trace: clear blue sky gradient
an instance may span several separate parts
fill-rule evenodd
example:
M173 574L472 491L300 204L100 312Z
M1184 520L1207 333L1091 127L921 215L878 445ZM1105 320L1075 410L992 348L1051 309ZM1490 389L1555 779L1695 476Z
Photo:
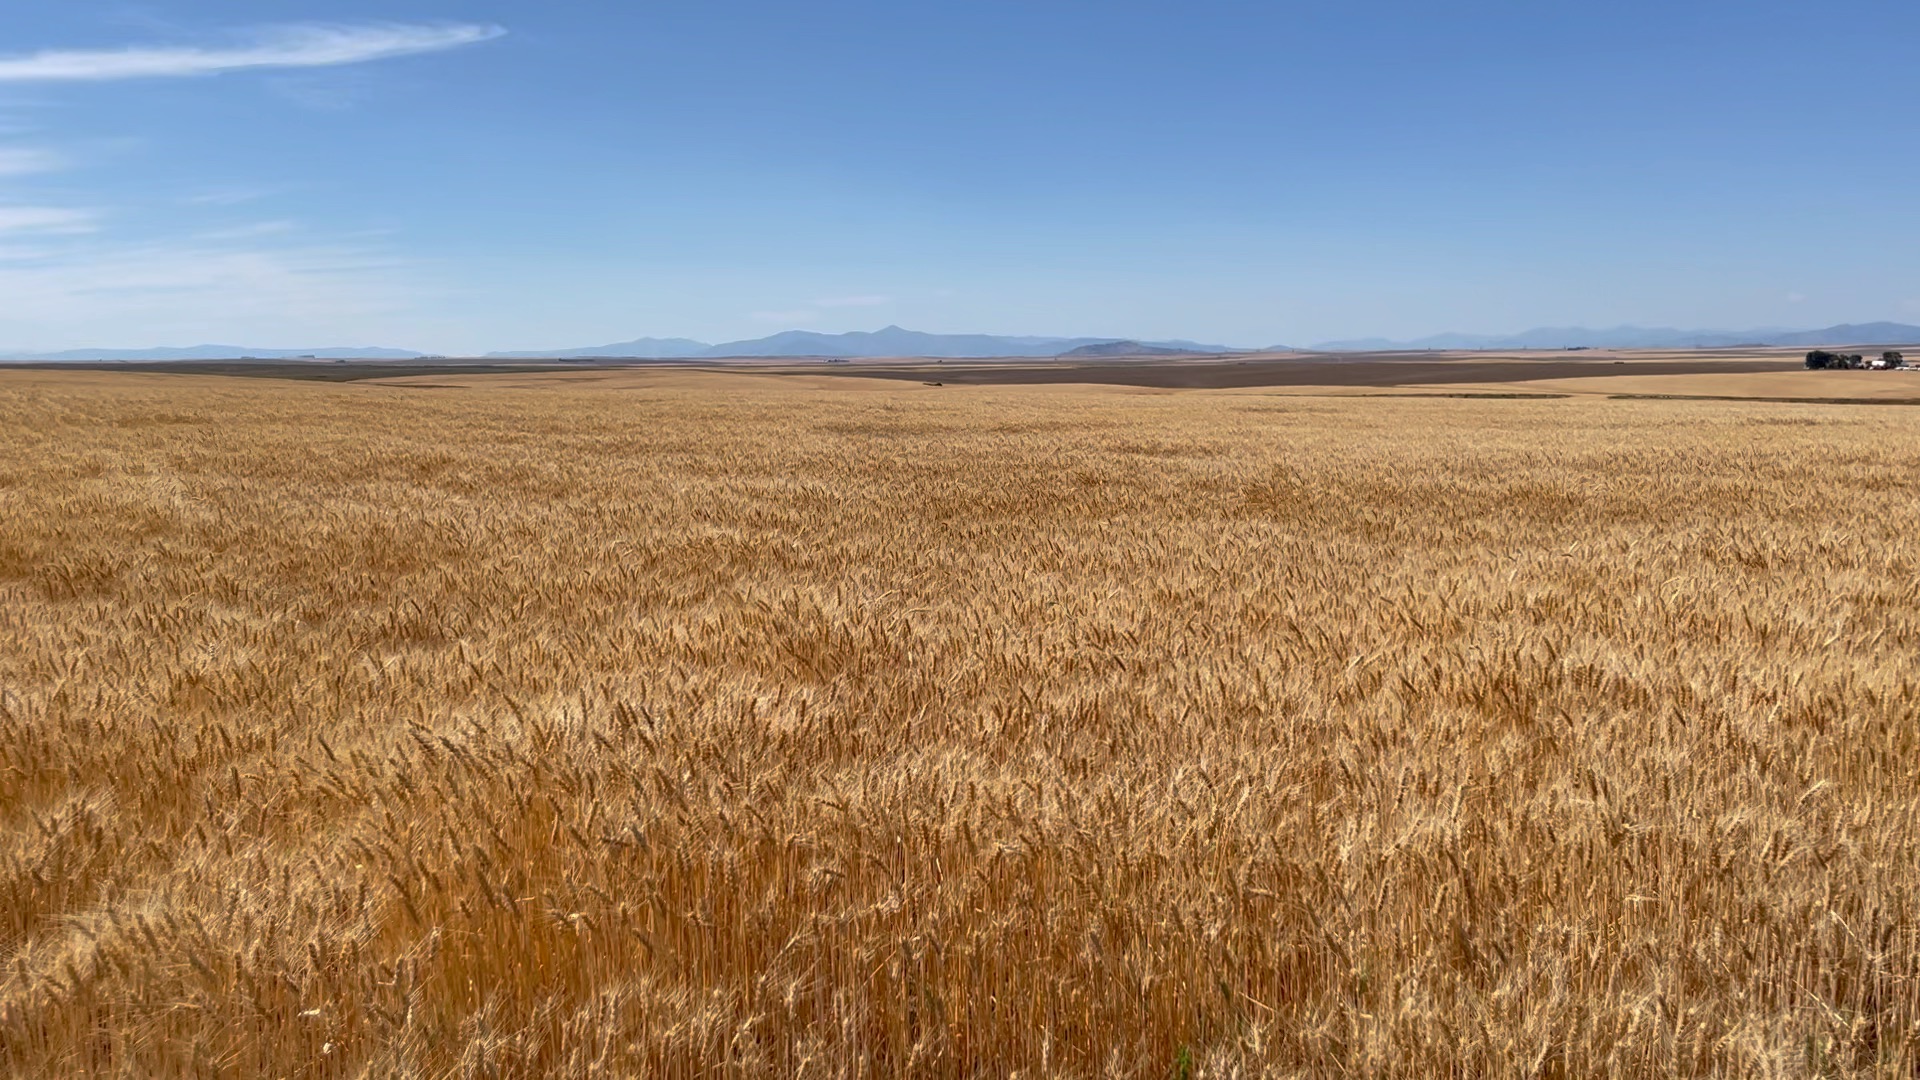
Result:
M146 3L15 4L0 35L0 62L60 51L169 47L214 52L318 23L364 34L394 27L500 26L503 37L410 55L179 77L0 80L0 347L383 344L440 351L579 346L649 335L728 340L794 327L1184 337L1242 345L1553 325L1818 326L1840 321L1920 318L1920 200L1915 199L1920 78L1906 47L1920 38L1920 4L1900 2L1395 2L702 0L620 3L580 0L157 0Z

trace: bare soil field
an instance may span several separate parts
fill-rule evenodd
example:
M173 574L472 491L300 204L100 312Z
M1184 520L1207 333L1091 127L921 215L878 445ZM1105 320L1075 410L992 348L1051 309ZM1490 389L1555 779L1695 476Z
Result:
M1804 403L1920 405L1920 372L1805 371L1798 351L1643 351L1566 354L1400 354L1107 361L929 360L863 361L831 366L819 363L748 363L728 368L736 386L763 385L774 379L796 389L840 391L908 383L943 388L1011 386L1072 388L1090 386L1126 387L1145 392L1211 390L1229 393L1256 390L1324 396L1603 396L1745 400ZM421 388L459 387L644 389L692 385L714 373L710 366L656 365L525 369L497 372L463 366L429 375L413 372L379 377L379 382Z
M1262 387L1350 387L1387 388L1604 377L1631 373L1636 376L1685 375L1717 376L1784 372L1801 366L1800 359L1768 354L1727 354L1704 352L1679 352L1524 354L1435 354L1431 353L1280 355L1188 360L1048 361L868 361L836 367L830 373L869 378L930 379L958 385L1023 385L1064 383L1180 389L1244 389Z
M1750 401L1445 396L1449 383L1382 383L1379 397L1132 385L928 386L791 372L426 373L401 383L0 370L0 1072L29 1077L583 1077L1914 1076L1920 1057L1920 410Z
M934 382L946 385L1115 385L1154 389L1339 388L1393 388L1605 377L1684 375L1721 376L1785 372L1800 368L1800 353L1781 350L1643 350L1510 353L1263 354L1215 358L1091 360L978 359L974 360L883 359L830 363L820 360L651 361L552 363L468 360L323 362L277 361L203 361L132 364L20 365L21 369L130 374L217 375L324 382L389 381L415 384L473 385L472 380L518 377L501 385L593 383L604 387L653 383L658 379L704 372Z

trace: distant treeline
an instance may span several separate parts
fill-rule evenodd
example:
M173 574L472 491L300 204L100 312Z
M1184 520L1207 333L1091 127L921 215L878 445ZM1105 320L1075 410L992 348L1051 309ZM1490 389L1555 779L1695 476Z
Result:
M1805 367L1811 370L1832 370L1891 369L1905 366L1903 354L1891 351L1884 352L1879 359L1869 362L1860 354L1835 353L1823 350L1816 350L1808 353L1805 359Z

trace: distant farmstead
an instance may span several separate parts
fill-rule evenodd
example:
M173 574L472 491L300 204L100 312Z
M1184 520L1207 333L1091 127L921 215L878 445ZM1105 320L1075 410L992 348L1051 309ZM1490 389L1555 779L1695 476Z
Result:
M1895 351L1885 351L1880 357L1870 360L1858 353L1837 353L1824 350L1816 350L1806 354L1805 367L1810 370L1903 370L1908 368L1903 354Z

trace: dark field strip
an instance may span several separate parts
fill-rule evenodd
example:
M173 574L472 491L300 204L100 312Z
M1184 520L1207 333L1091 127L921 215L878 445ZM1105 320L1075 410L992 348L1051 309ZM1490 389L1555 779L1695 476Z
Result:
M1801 366L1796 359L1723 359L1708 353L1696 358L1620 361L1609 359L1543 359L1406 358L1402 355L1349 354L1338 357L1286 357L1215 360L1060 362L1021 360L912 360L833 364L783 360L733 364L663 360L625 360L600 363L431 362L191 361L142 363L16 364L9 368L73 371L230 376L338 383L428 375L521 374L643 368L841 376L939 382L954 385L1029 385L1079 383L1169 389L1227 389L1278 386L1404 386L1605 376L1609 375L1742 374L1793 370Z
M932 376L949 385L1012 385L1078 383L1173 389L1228 389L1276 386L1334 386L1383 387L1595 377L1615 375L1744 374L1786 371L1800 367L1799 361L1699 359L1616 362L1609 360L1406 360L1357 355L1338 358L1282 358L1233 361L1107 362L1092 364L954 361L938 364L923 361L910 365L845 365L815 373L923 381Z

